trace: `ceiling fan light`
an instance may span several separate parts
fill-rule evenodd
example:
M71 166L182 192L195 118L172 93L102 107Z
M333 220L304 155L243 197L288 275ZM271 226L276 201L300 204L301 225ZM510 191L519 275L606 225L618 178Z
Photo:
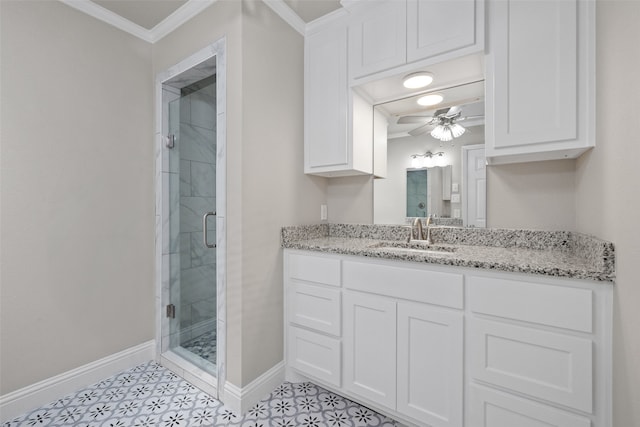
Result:
M442 95L438 94L430 94L419 98L417 101L418 104L422 106L429 106L436 105L442 102L444 98L443 97Z
M454 138L460 137L461 135L465 133L466 129L462 126L456 123L453 123L450 127L451 132Z
M437 125L431 132L430 135L435 138L439 140L442 136L444 129L445 128L441 125Z
M426 72L418 72L407 75L403 79L403 87L410 89L417 89L425 87L429 85L433 82L433 74Z

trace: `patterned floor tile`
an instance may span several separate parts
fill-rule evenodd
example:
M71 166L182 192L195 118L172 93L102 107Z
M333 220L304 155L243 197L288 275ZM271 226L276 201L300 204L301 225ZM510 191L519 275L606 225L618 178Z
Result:
M276 388L268 397L257 404L242 416L238 416L220 402L182 379L155 362L149 362L119 374L9 421L3 423L2 427L157 427L221 426L243 427L398 427L395 422L371 410L325 390L311 383L284 383Z

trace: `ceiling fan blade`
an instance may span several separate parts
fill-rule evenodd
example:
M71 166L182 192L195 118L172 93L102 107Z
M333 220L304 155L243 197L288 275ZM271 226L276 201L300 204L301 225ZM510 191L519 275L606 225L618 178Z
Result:
M472 116L464 116L457 119L456 120L456 121L471 120L475 119L484 118L484 115L474 115Z
M428 124L423 125L408 132L410 136L418 136L431 131L435 126L430 123L426 123Z
M429 121L433 119L433 117L431 116L402 116L397 120L397 124L407 124L424 123Z
M454 116L460 113L461 111L461 107L459 106L454 106L450 108L449 109L445 115L445 117L449 118Z

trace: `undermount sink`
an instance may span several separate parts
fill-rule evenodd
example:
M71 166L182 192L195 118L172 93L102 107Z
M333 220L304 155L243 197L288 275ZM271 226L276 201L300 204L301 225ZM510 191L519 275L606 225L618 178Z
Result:
M369 246L370 248L393 252L403 252L416 253L430 255L454 255L456 248L452 247L435 245L428 245L424 242L418 241L413 241L408 243L402 242L384 242Z

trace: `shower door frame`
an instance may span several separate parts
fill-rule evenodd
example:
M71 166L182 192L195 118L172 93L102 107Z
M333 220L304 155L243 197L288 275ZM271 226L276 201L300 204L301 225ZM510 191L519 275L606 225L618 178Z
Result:
M155 250L156 326L156 360L183 378L217 398L224 389L226 377L226 212L226 41L224 37L155 76L155 178L156 198L155 233L156 237ZM216 374L212 375L181 357L170 349L168 344L170 331L170 327L165 308L170 302L170 267L171 255L168 250L170 237L169 226L169 150L166 145L167 138L163 131L168 118L166 103L163 97L163 83L211 58L215 58L216 62L216 243L216 341L217 348Z

